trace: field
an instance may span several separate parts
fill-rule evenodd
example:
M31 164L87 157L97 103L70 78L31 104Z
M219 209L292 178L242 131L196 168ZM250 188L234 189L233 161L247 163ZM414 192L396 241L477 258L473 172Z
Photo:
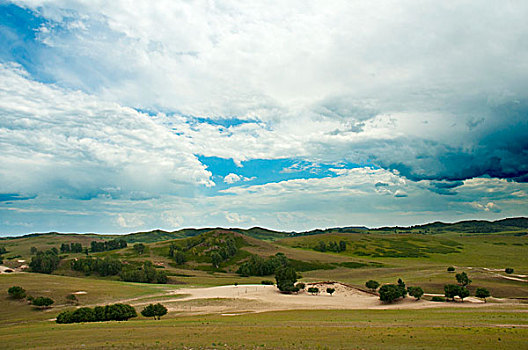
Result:
M250 237L241 230L194 231L170 233L156 231L125 236L130 243L127 248L89 254L94 257L113 257L132 264L150 261L169 276L168 284L131 283L121 281L118 276L102 277L95 273L88 275L70 269L70 260L85 257L86 252L61 254L61 264L52 274L21 272L0 275L0 334L3 349L136 348L166 349L179 348L296 348L407 349L476 347L480 349L525 348L528 337L528 236L523 228L489 232L459 232L433 226L412 229L350 230L301 234L294 236L254 228ZM333 296L326 294L312 296L307 293L287 296L278 294L274 286L258 286L262 280L273 280L273 276L242 277L235 271L253 255L265 258L278 253L285 254L302 277L301 282L340 281L352 294L346 294L342 288ZM144 305L161 301L169 310L169 314L157 322L140 316L129 321L59 325L53 321L59 312L77 307L103 305L118 302L128 303L140 311ZM88 247L93 240L110 240L116 236L44 234L0 241L7 251L3 254L4 266L16 268L32 260L31 247L43 250L60 247L62 243L80 243ZM408 286L421 286L428 294L419 302L407 298L392 305L382 304L374 295L363 292L365 280L374 279L382 283L394 283L401 277ZM454 274L465 271L473 281L469 287L473 296L476 287L486 287L493 295L486 304L474 298L463 303L436 303L429 301L432 294L443 294L443 285L455 282ZM12 299L5 292L12 285L23 286L31 296L47 296L56 300L52 308L38 309L25 302ZM237 250L216 267L210 263L210 251L223 245L230 238ZM346 243L346 250L339 252L317 251L321 241L327 245L342 241ZM168 255L171 246L183 251L187 262L179 265ZM136 242L145 243L145 250L141 255L131 245ZM73 292L79 301L74 305L65 298ZM506 266L515 269L513 274L504 273ZM456 273L446 271L448 266L455 267ZM465 223L461 229L470 230Z

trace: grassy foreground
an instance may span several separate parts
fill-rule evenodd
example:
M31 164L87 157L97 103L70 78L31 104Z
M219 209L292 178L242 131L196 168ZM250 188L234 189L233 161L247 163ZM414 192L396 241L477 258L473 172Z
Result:
M427 348L450 349L470 348L487 349L521 349L525 347L528 336L528 310L511 309L387 310L341 311L293 311L233 316L176 316L158 321L141 319L124 322L114 322L60 325L50 322L40 322L31 324L7 326L0 329L3 349L68 349L77 348L88 349L105 348L130 349L134 348L151 349L209 348L230 349L254 348L267 349L304 349L308 348L325 349L422 349Z

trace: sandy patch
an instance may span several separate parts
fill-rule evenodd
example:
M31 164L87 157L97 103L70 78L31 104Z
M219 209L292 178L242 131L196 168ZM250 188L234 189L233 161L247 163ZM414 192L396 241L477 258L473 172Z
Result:
M232 285L206 288L190 288L180 289L176 292L187 295L176 299L166 299L162 301L170 311L195 314L210 313L219 313L227 316L250 312L259 312L289 310L314 309L413 309L447 307L475 307L484 305L482 300L475 298L466 298L463 303L442 303L419 300L409 297L390 304L381 303L378 296L340 283L321 282L317 283L307 284L306 288L313 286L319 287L320 291L319 295L313 295L304 291L297 294L281 294L275 286L259 285ZM325 293L328 287L337 289L333 295Z
M77 292L73 292L72 294L77 295L84 295L88 293L85 291L75 291Z

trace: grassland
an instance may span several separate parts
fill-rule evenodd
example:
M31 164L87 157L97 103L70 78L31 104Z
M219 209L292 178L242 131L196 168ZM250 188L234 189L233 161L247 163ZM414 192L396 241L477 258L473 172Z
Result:
M21 273L0 275L0 334L3 349L31 348L50 349L91 348L273 348L403 348L407 349L476 347L480 349L511 348L522 349L528 338L528 255L528 236L523 221L508 221L499 224L479 223L474 229L467 222L456 226L432 224L421 227L371 230L353 228L295 235L255 228L248 237L243 230L192 230L169 233L160 231L127 235L128 242L143 242L147 247L141 256L130 246L124 249L89 254L95 257L112 256L131 263L150 260L169 274L169 285L157 285L121 282L118 276L105 277L89 276L70 270L70 260L84 256L84 253L62 254L61 266L51 275ZM487 287L496 298L517 298L517 303L502 304L499 299L494 299L484 307L411 310L304 310L223 316L219 313L208 315L192 315L184 308L175 308L160 322L139 317L130 321L87 324L58 325L51 321L60 311L82 306L102 305L117 302L127 302L137 307L153 301L176 303L174 292L183 287L259 283L274 276L242 277L236 274L237 267L252 254L266 257L280 252L289 257L305 282L332 280L363 287L366 280L375 279L382 283L393 283L400 277L408 284L420 286L428 293L442 293L444 284L455 282L454 273L447 272L447 266L456 266L456 272L466 271L473 281L469 288L472 293L479 287ZM20 260L30 261L30 247L44 250L74 241L88 247L91 241L114 238L116 236L60 234L53 233L0 241L8 252L3 255L4 265L17 266ZM208 260L206 250L224 235L232 235L237 241L238 252L215 269ZM21 285L33 296L49 296L55 300L54 307L39 311L26 303L8 298L6 291L12 285ZM197 235L205 235L205 244L187 255L187 263L178 266L168 255L170 245L182 245ZM347 250L339 253L314 251L319 242L342 241L347 242ZM189 307L211 302L220 310L222 305L240 302L223 300L181 301ZM77 294L79 305L67 303L66 296L76 292L84 292ZM503 272L506 267L514 267L515 273L509 276ZM238 303L236 310L242 310L244 306Z

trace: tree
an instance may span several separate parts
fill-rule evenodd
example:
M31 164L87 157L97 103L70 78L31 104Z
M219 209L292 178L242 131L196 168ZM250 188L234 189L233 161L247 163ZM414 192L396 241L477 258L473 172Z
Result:
M224 260L223 259L221 255L217 252L216 251L211 253L211 261L213 265L215 268L219 268L220 263Z
M339 244L339 249L340 253L342 251L346 251L347 245L345 241L340 241Z
M168 309L161 304L159 303L155 304L150 304L144 308L141 312L141 314L145 317L154 317L154 319L158 319L159 320L163 315L167 314Z
M475 294L475 296L479 298L484 299L484 302L486 302L486 298L491 296L490 292L485 288L477 288Z
M380 283L374 280L370 280L365 283L365 286L375 292L380 285Z
M472 281L465 272L461 272L463 273L456 274L455 277L458 283L463 287L465 287L469 285Z
M401 287L397 285L391 284L386 284L388 285L383 285L379 290L380 300L386 302L391 303L402 296Z
M8 289L8 294L14 299L22 299L26 297L26 293L25 289L19 286L13 286Z
M174 252L173 257L174 261L179 265L183 265L186 261L185 253L181 251L178 250Z
M447 271L450 272L454 272L455 271L455 267L451 266L447 268Z
M54 303L54 300L48 297L38 297L32 300L32 305L34 305L40 307L46 308L50 306Z
M37 248L33 246L33 247L30 248L30 253L31 255L35 255L36 254L38 250Z
M400 289L401 295L404 299L405 298L407 294L407 291L406 286L402 279L400 277L397 282Z
M29 265L33 272L45 273L49 274L55 270L58 267L60 260L57 254L52 249L45 252L39 251L36 254L32 259Z
M463 303L463 300L464 298L469 296L470 294L470 293L468 289L464 287L460 287L457 294L461 299Z
M414 297L418 300L423 296L424 292L422 288L420 287L408 287L408 290L407 288L409 295L410 295Z
M506 272L504 273L511 274L515 271L514 270L513 268L506 268L505 271Z
M461 287L457 285L451 284L449 284L444 286L444 294L446 298L451 299L454 301L454 297L458 295Z
M66 243L62 243L60 249L61 253L67 253L71 251L71 247L70 245Z
M140 255L142 255L145 251L145 245L141 243L138 243L133 245L133 249Z
M296 292L300 289L294 285L297 280L297 274L294 268L290 266L282 266L277 269L275 275L276 280L278 289L282 292L288 292L286 293Z
M332 296L335 291L335 288L328 288L327 287L326 292Z
M313 295L315 295L319 293L319 289L316 287L309 287L307 291Z

